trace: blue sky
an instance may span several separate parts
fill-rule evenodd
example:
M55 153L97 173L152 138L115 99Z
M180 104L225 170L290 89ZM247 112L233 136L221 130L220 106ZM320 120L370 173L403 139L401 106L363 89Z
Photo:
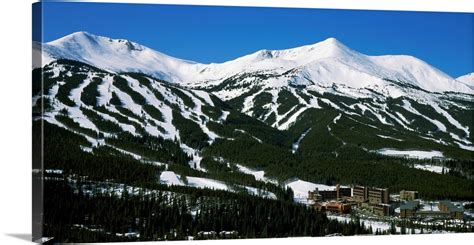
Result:
M355 50L370 55L395 54L405 54L412 55L424 60L450 75L456 77L473 71L473 14L414 12L328 10L272 8L189 6L161 5L48 2L44 3L44 16L43 41L47 42L77 31L85 31L98 35L131 40L172 56L204 63L227 61L261 49L285 49L318 42L330 37L334 37ZM33 33L34 39L39 40L38 33Z

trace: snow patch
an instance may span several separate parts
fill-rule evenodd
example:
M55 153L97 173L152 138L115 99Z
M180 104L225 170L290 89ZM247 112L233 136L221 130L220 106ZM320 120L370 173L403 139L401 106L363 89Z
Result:
M388 148L385 148L381 149L376 151L376 152L383 155L394 156L404 156L417 158L422 159L429 159L435 157L443 157L443 153L441 152L432 150L432 151L412 150L401 150Z

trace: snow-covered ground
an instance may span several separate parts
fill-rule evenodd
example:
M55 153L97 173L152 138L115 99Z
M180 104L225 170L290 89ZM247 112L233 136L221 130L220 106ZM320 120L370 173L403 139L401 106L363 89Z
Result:
M403 150L387 148L383 148L376 151L378 153L383 155L394 156L405 156L417 158L422 159L429 159L435 157L443 157L443 153L441 152L432 150L432 151L412 150Z
M254 170L239 164L235 164L239 171L246 174L249 174L254 176L256 180L266 182L277 184L277 182L276 180L265 177L265 173L263 170L257 171L259 170Z
M301 134L297 141L292 144L292 152L294 155L297 151L301 142L304 138L309 132L312 129L310 128L308 129Z
M376 233L377 229L380 231L389 231L391 227L391 224L387 221L378 220L370 218L360 218L360 223L362 224L363 223L365 228L369 229L369 227L372 227L372 230L374 234ZM351 218L347 215L343 215L329 214L326 216L330 219L336 220L340 222L347 222L351 221ZM418 229L414 229L415 234L420 234L422 230ZM401 232L401 227L397 226L395 226L395 228L398 233ZM408 235L411 231L412 230L407 228L407 231ZM427 230L424 231L427 232Z
M439 121L435 119L433 119L419 112L419 111L412 107L411 103L407 100L403 100L403 108L408 111L414 114L422 117L428 121L434 124L440 131L445 132L446 132L447 129L445 125Z
M218 190L229 190L229 187L224 182L206 178L196 177L191 177L187 176L186 178L188 183L188 186L200 188L208 188Z
M395 140L398 141L402 141L404 140L400 139L394 137L382 135L377 134L377 136L382 138Z
M449 172L449 168L441 166L426 164L416 164L415 163L414 168L428 171L442 174L444 169L444 173L448 173Z
M378 229L381 231L388 231L390 228L390 224L387 222L371 220L364 219L360 219L361 224L363 221L365 228L373 227L372 228L372 229L375 235L376 230ZM326 216L330 219L336 220L340 222L350 222L351 218L347 216L329 214ZM400 227L396 227L398 231L400 231Z
M226 183L222 181L207 178L186 176L182 176L177 174L172 171L163 171L160 176L160 182L169 186L174 185L179 185L183 186L185 185L190 187L199 188L208 188L218 190L235 191L232 187ZM238 186L243 188L250 194L267 198L276 199L276 195L274 193L262 190L257 188L246 186Z
M162 184L171 185L184 185L183 183L177 175L172 171L162 171L160 175L160 181Z

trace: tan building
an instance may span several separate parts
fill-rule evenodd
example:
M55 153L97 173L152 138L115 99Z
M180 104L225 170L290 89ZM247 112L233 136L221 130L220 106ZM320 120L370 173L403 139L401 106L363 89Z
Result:
M326 202L320 203L322 202L317 202L312 205L312 207L319 211L321 211L325 212L325 211L342 214L345 213L350 213L351 209L351 204L345 203L343 203L339 201L332 201L330 202Z
M347 204L344 204L340 202L330 202L326 204L326 210L332 212L336 212L341 214L345 213L349 213L351 209L351 205Z
M355 202L362 203L367 201L368 192L368 188L364 186L354 186L353 191L353 199Z
M401 191L400 192L400 199L403 200L413 200L418 199L418 192L416 191L411 191L403 190Z
M400 206L400 216L401 218L405 218L414 217L416 214L416 212L419 207L419 202L415 201L409 201L404 204Z
M389 204L385 204L379 203L381 204L376 204L372 205L372 209L374 214L381 216L386 216L390 215L390 206Z
M340 200L349 197L351 197L352 191L353 190L349 187L342 187L341 188L339 184L334 188L336 189L328 190L318 190L318 188L317 188L313 191L309 191L308 194L308 200L318 201L331 200Z
M384 189L380 188L369 188L368 191L368 197L369 203L374 204L381 204L379 203L387 204L390 202L389 193L387 188Z
M309 191L308 194L308 200L318 201L322 200L322 198L318 191L317 187L314 191Z
M449 216L456 219L463 219L464 209L462 208L456 207L452 202L448 201L440 201L438 205L439 210L442 212L449 213Z

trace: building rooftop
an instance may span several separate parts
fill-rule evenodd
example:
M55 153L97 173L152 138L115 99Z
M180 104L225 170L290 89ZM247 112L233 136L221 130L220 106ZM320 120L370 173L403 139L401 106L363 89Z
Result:
M450 212L463 212L464 210L464 208L462 208L458 207L451 202L446 200L442 201L440 201L439 204L442 205L446 206Z
M408 210L406 209L412 210L417 208L419 204L419 202L417 201L407 201L407 202L400 206L400 210Z

